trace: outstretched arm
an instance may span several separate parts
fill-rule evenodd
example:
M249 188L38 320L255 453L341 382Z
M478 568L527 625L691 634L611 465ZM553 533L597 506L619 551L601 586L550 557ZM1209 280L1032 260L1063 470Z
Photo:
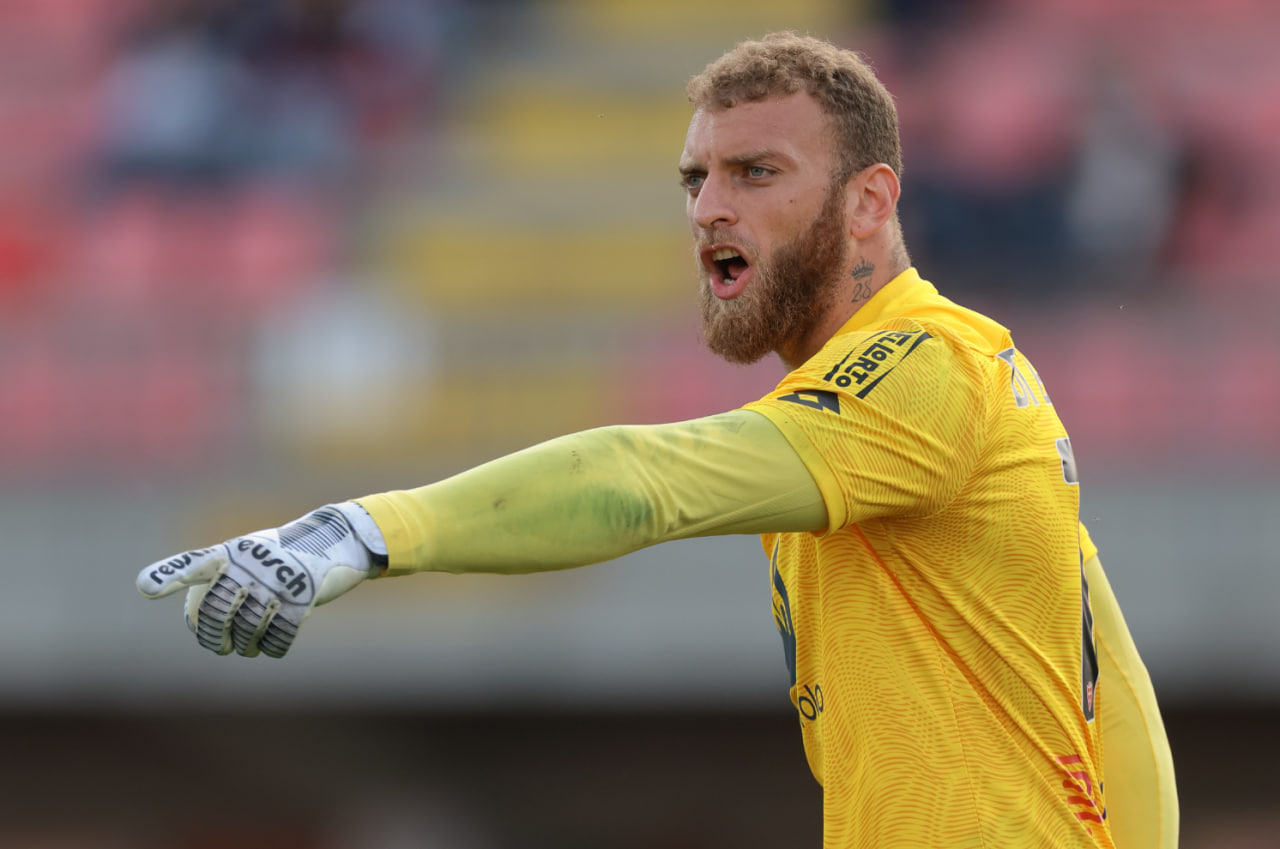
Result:
M142 569L136 582L143 595L156 599L187 588L186 620L202 646L221 654L284 656L311 609L345 593L367 578L425 571L521 573L562 569L603 561L663 541L714 534L821 530L828 519L819 489L789 442L767 418L751 411L739 410L700 419L663 425L606 427L558 438L415 490L388 492L322 508L282 528L259 531L210 548L185 553Z
M826 527L826 511L816 484L786 439L762 414L739 410L691 421L655 426L616 426L582 432L552 440L420 489L375 495L357 500L375 518L389 549L389 574L424 571L520 573L568 568L607 560L662 541L705 535L819 530Z

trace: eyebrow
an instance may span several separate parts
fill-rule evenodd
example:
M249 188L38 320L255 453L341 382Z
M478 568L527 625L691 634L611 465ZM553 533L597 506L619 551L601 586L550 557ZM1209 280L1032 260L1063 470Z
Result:
M752 164L769 159L778 159L788 163L792 162L791 158L776 149L764 148L750 151L733 156L727 157L722 160L725 164L732 166L739 166Z
M785 164L793 164L794 160L780 150L768 148L761 148L723 158L720 162L730 167L739 167L753 164L770 159L779 160ZM693 173L702 173L706 170L705 166L694 163L681 163L678 169L681 176Z

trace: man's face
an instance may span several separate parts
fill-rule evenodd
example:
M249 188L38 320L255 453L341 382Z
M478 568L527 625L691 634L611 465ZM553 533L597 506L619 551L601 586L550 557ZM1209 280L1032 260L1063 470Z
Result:
M796 350L828 309L848 259L844 186L833 184L831 138L827 120L809 94L802 93L715 111L699 109L692 118L680 166L687 192L687 210L700 271L704 335L710 349L728 361L753 363L769 352Z

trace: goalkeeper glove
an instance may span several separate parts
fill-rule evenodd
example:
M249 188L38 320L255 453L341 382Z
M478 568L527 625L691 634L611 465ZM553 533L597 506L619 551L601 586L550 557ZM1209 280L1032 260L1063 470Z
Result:
M294 642L298 629L316 605L325 604L386 569L386 547L376 524L358 503L345 502L322 507L280 528L262 530L204 549L189 551L146 567L137 576L137 588L147 598L162 598L184 588L188 590L184 612L187 624L202 646L223 656L233 650L249 658L261 653L282 658Z

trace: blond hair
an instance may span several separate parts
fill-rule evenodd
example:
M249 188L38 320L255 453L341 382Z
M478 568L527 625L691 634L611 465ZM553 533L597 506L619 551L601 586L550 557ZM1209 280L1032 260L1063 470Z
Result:
M686 89L690 102L697 108L713 110L729 109L738 104L789 95L804 90L813 97L830 120L836 143L836 165L834 177L841 182L873 164L884 163L900 176L902 166L897 114L892 97L858 53L837 47L829 42L789 32L773 32L756 41L743 41L691 79Z

